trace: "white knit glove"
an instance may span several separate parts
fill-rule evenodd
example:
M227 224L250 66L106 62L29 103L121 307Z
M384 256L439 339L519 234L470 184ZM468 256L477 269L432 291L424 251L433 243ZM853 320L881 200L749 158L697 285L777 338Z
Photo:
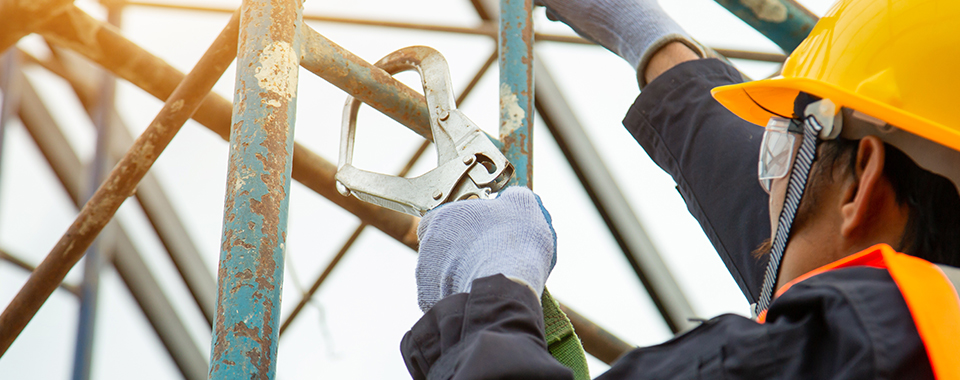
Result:
M702 57L706 56L703 49L671 18L665 13L656 0L535 0L536 4L545 6L549 17L554 20L562 21L583 37L601 45L628 61L637 71L641 86L645 85L643 74L650 59L660 48L673 41L681 41Z
M502 191L496 199L490 200L475 199L454 202L430 211L419 223L418 234L420 243L416 275L419 307L425 312L441 299L452 294L470 292L473 280L497 274L502 274L513 280L527 285L541 297L546 280L556 263L556 235L551 223L551 218L536 195L525 187L512 187Z

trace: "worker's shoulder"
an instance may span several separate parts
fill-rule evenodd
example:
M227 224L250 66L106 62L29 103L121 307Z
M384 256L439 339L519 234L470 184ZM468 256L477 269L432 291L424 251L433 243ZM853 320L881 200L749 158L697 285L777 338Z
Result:
M892 321L904 319L912 324L908 307L897 285L887 270L863 266L833 270L816 275L794 285L775 301L768 315L768 322L772 322L779 314L814 313L822 314L828 321L833 315L856 318L852 320L843 319L843 323L864 323L879 319Z
M766 323L761 324L741 316L730 314L722 315L705 322L698 327L665 343L632 351L619 360L604 379L643 378L723 378L727 379L766 378L832 378L841 373L850 378L895 378L926 379L932 376L925 352L902 297L892 279L884 269L857 267L833 271L813 277L793 286L772 304Z
M790 325L799 320L811 321L805 329L806 334L819 335L817 339L828 343L819 345L828 350L827 355L839 358L852 358L856 356L866 358L863 363L878 373L892 373L904 375L892 378L926 378L930 376L927 356L908 307L896 283L886 269L861 266L833 270L812 277L794 285L773 303L767 317L767 323L773 328L778 325Z

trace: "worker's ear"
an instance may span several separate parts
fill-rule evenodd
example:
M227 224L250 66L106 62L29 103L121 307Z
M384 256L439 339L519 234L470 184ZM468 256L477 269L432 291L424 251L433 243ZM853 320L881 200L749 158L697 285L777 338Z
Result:
M882 210L882 203L888 201L886 197L893 196L892 186L882 177L884 169L885 157L885 147L883 142L875 136L867 136L860 140L857 152L855 168L852 176L848 174L841 188L842 194L840 207L842 220L841 227L841 234L846 237L850 237L858 233L869 232L862 229L871 227L867 225L876 212Z

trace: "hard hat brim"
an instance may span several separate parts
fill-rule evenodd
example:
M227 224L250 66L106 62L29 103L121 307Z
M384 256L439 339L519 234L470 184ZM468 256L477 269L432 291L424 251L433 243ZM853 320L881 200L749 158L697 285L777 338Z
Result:
M882 120L901 129L933 141L938 141L955 150L960 151L960 132L933 121L820 81L804 78L792 78L779 77L717 87L711 90L712 96L727 109L747 121L764 127L771 116L793 117L794 99L801 91L823 98L828 98L839 107L851 108Z

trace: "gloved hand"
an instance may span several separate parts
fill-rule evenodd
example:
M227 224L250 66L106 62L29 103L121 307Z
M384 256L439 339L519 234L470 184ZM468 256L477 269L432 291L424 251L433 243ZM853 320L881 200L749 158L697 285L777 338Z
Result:
M535 0L535 4L545 6L550 19L561 21L568 25L581 36L603 46L628 61L637 71L641 87L646 85L643 77L647 64L654 53L672 41L680 41L689 47L701 57L706 55L703 47L698 44L671 18L665 13L656 0Z
M425 312L441 299L452 294L470 292L473 280L497 274L503 274L510 279L526 284L537 293L538 299L542 294L545 282L556 262L556 236L549 213L543 207L538 196L525 187L512 187L500 192L497 198L492 200L467 200L450 203L431 211L421 220L418 228L419 246L419 256L416 271L419 307Z

